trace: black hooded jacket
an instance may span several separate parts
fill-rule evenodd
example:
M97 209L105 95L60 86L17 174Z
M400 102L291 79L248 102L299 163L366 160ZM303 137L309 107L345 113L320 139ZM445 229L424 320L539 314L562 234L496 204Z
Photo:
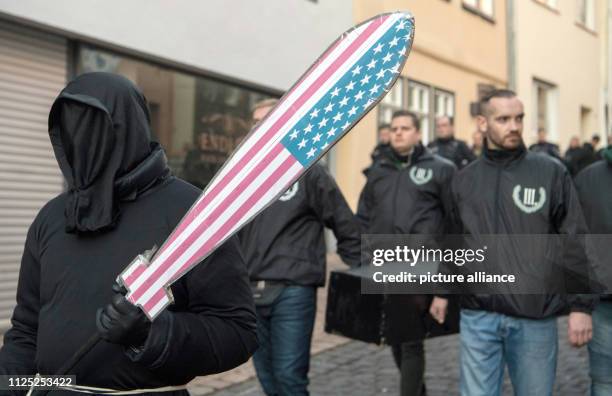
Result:
M470 149L464 141L452 137L446 139L438 138L431 142L427 146L431 152L451 161L460 169L461 169L476 159L476 155Z
M307 286L323 286L325 282L326 249L323 230L325 226L332 230L337 240L337 251L345 263L352 266L359 265L360 249L360 237L358 225L355 221L351 210L334 180L322 166L315 164L300 180L295 183L274 203L262 212L238 233L249 270L251 280L269 280Z
M589 238L593 244L594 252L602 267L602 278L608 290L612 289L611 279L612 269L612 252L611 248L612 238L612 145L604 150L604 159L589 166L579 173L575 179L576 187L590 233L595 235ZM612 300L612 293L605 297L606 300Z
M22 260L17 293L17 304L12 317L12 326L6 333L0 355L0 374L53 374L96 331L95 318L97 309L109 303L113 294L111 287L119 273L139 254L155 245L160 246L200 194L198 189L169 175L164 154L159 145L150 143L146 100L128 79L105 73L93 73L80 76L65 88L54 103L49 119L50 135L60 167L70 188L42 208L29 229ZM210 256L172 286L175 303L152 323L148 339L140 353L135 353L122 346L101 341L72 371L80 385L124 390L154 388L188 383L195 376L227 370L245 362L256 348L255 315L245 264L236 238L232 238Z
M419 144L414 150L407 163L402 163L391 149L385 155L370 171L367 182L361 194L358 208L357 217L363 233L374 234L415 234L438 235L447 233L452 205L449 187L456 168L450 161L435 155Z
M477 239L482 235L501 234L505 235L522 234L559 234L567 236L566 242L573 242L581 235L586 234L587 230L576 192L570 174L559 161L547 155L527 151L524 146L512 151L494 151L486 149L486 140L483 156L459 172L453 181L452 188L456 220L459 224L457 229L460 233L470 235ZM591 312L593 300L587 296L551 294L533 295L502 294L488 295L470 295L462 297L462 307L472 309L498 312L517 317L543 318L563 313L569 308L575 311ZM543 279L559 276L560 266L542 266L541 271L552 271L548 274L540 273ZM522 189L532 188L534 193L525 204L520 198Z
M538 152L546 154L558 159L561 159L561 157L558 145L553 143L547 142L539 142L529 146L529 150L534 152Z

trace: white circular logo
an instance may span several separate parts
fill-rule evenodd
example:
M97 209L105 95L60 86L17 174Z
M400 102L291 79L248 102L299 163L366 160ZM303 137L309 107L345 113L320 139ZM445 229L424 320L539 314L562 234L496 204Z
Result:
M428 182L432 179L433 173L432 169L423 169L425 168L411 167L409 174L411 179L414 183L418 185L422 185Z
M281 201L287 201L293 198L296 194L298 190L298 186L299 184L300 183L296 182L278 199Z
M516 185L513 190L512 197L515 204L521 211L528 214L533 213L537 211L543 207L546 201L546 192L544 188L540 186L537 190L540 196L536 202L536 188L524 188L520 185Z

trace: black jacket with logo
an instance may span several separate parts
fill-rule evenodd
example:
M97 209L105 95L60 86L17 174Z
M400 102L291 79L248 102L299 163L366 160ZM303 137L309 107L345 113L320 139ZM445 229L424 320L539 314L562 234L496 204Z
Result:
M268 280L308 286L323 286L325 282L326 249L324 237L324 227L331 228L337 240L337 251L345 263L354 266L359 265L360 249L360 238L359 229L352 212L334 180L321 165L314 165L300 180L295 183L274 203L267 208L239 232L239 236L249 271L251 280Z
M573 241L577 235L586 234L587 230L576 192L570 175L561 163L549 156L527 151L523 146L513 152L484 150L483 156L459 172L453 181L452 188L456 219L460 233L475 236L497 234L562 234L569 237L564 241ZM498 312L513 316L533 318L544 318L564 312L571 306L572 310L589 312L592 308L592 299L583 295L569 295L549 294L539 295L492 294L464 296L461 305L465 308ZM542 271L552 271L548 274L539 273L543 278L560 276L556 271L562 267L543 265ZM525 194L525 189L531 189L530 194ZM586 259L582 264L587 266Z
M543 153L551 156L555 158L560 159L561 157L558 145L553 143L547 142L538 142L528 147L530 151Z
M576 186L587 224L591 233L596 235L590 238L595 249L594 252L601 261L598 263L606 267L601 268L604 283L608 290L612 287L609 283L612 270L612 262L609 261L610 255L610 243L612 240L612 159L597 162L586 168L578 174L575 180ZM604 299L612 301L612 295L608 295ZM612 153L612 148L607 149Z
M476 155L470 149L464 141L453 138L447 139L436 139L428 144L429 150L433 153L450 160L460 169L464 167L476 159Z
M438 235L446 232L452 204L449 186L456 169L450 161L435 155L421 145L417 145L408 163L401 163L390 150L369 172L367 182L361 194L357 216L363 233L374 234L415 234Z

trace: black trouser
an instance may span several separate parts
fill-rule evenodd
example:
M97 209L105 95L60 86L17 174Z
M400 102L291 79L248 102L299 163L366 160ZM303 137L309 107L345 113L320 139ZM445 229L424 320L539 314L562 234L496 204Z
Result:
M424 345L422 340L405 343L392 345L392 351L395 362L401 374L400 389L401 396L422 396L426 395L425 388L424 378L425 362Z

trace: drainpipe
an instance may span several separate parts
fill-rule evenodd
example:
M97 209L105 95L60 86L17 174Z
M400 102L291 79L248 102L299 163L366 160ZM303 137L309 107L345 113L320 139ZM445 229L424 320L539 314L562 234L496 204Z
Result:
M516 91L516 60L515 37L514 20L515 22L514 13L515 12L514 5L514 0L506 0L506 13L507 47L507 68L508 74L507 78L508 88L512 90Z

